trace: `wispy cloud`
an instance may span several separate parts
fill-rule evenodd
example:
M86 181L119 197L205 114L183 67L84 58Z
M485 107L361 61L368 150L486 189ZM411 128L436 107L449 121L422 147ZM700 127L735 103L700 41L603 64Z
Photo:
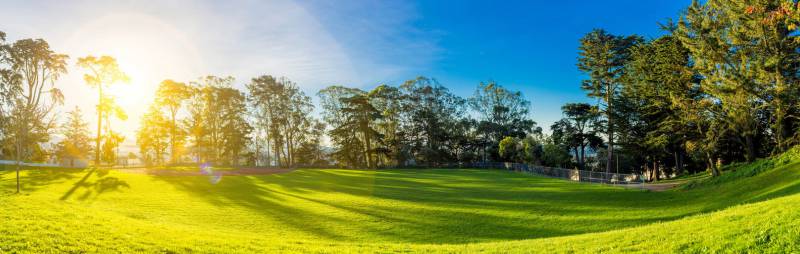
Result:
M357 2L353 1L120 1L54 1L23 1L6 3L0 11L0 30L7 32L11 40L30 37L47 39L55 50L71 55L72 60L88 54L113 54L127 64L138 90L145 96L129 96L124 102L129 109L130 119L120 125L128 137L133 137L139 119L159 81L168 78L187 81L206 74L231 75L238 79L237 85L242 85L257 75L268 74L289 77L311 94L326 85L341 84L363 87L410 78L420 73L436 61L440 50L437 46L437 32L420 30L413 24L418 18L414 5L380 1ZM67 109L79 105L88 115L94 112L94 94L81 80L81 71L73 67L70 74L59 82L67 97Z

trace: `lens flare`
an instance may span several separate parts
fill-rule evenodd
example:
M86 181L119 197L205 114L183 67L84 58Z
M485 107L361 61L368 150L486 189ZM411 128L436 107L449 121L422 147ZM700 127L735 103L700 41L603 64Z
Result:
M209 179L210 183L215 184L219 183L221 181L222 177L222 173L214 171L212 166L208 163L204 163L200 165L200 170L201 174L206 175L210 178Z

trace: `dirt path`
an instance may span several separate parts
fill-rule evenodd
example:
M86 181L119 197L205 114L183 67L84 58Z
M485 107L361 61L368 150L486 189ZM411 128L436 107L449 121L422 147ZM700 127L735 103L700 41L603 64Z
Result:
M119 172L135 174L141 174L161 176L200 176L209 175L209 173L198 170L181 170L159 169L135 168L115 168L114 170ZM294 169L262 168L240 168L242 169L224 170L213 171L214 175L232 176L247 175L265 175L287 173L296 170Z

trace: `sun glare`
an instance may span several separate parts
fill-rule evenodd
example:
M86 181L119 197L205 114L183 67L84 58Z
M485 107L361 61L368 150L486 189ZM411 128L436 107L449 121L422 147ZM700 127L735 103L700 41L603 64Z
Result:
M131 78L128 84L114 84L106 91L115 97L116 103L125 110L129 120L117 124L126 135L130 136L138 126L138 120L152 101L154 93L159 83L165 79L188 81L200 75L203 63L195 46L182 32L171 25L151 16L135 13L118 13L107 15L90 21L75 30L67 44L70 52L81 52L74 57L108 55L116 58L120 68ZM96 92L85 85L80 78L81 72L70 73L73 88L66 92L79 97L92 99L83 100L79 106L93 113L97 97Z

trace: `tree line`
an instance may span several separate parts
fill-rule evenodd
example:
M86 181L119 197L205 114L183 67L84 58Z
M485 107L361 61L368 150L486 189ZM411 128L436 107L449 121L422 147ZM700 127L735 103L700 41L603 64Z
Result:
M187 83L166 80L160 84L149 110L143 117L137 137L142 159L150 165L163 165L185 163L207 163L237 166L242 165L288 167L306 166L364 168L419 166L435 166L453 163L503 160L499 145L501 138L531 139L532 145L541 145L541 130L530 117L530 102L519 92L510 91L493 82L480 84L473 97L466 99L457 96L433 79L422 77L407 81L400 86L380 85L369 91L341 86L330 86L319 91L321 118L314 117L315 106L310 96L299 89L298 85L287 78L264 75L252 79L244 85L246 92L233 87L234 78L209 76ZM531 157L542 157L531 149ZM536 134L540 139L529 138Z

